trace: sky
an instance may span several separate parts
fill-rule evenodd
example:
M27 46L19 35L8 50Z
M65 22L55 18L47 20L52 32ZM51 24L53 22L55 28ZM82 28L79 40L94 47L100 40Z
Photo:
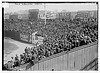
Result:
M69 11L75 11L88 10L97 10L97 4L95 3L57 3L59 4L55 3L46 3L45 6L46 6L46 10L54 11L55 10L60 11L64 10ZM31 4L25 4L27 5L19 4L21 5L13 3L8 4L4 4L3 2L3 7L5 7L4 11L5 13L10 12L16 12L20 10L24 10L33 9L45 10L44 5L45 4L37 4L39 5Z

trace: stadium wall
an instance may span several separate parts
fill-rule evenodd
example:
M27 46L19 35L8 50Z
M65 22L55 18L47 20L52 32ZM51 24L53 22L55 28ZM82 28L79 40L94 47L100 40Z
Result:
M20 33L18 32L7 30L8 31L4 31L4 37L8 37L13 39L18 40L20 39Z
M81 70L83 68L92 61L97 58L98 58L98 43L97 42L87 45L79 47L73 49L69 52L64 52L51 56L47 58L45 58L37 63L37 64L29 66L30 67L26 69L29 71L33 71L36 70L34 71L41 70L39 71L43 70L42 71L44 70L53 71L51 70L58 71L64 70L62 71L67 70Z
M2 36L7 37L8 37L15 40L25 43L32 44L30 40L30 35L26 34L23 34L19 32L7 30L8 31L4 31L4 35Z

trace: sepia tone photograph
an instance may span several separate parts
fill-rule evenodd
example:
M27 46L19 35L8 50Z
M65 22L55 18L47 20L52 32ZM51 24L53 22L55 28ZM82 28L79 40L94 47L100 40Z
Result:
M2 42L2 71L98 71L98 2L4 2L3 0L2 15Z

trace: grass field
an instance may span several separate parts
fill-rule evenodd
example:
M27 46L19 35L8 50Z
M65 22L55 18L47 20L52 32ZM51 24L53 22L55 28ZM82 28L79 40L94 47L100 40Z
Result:
M8 38L4 38L4 63L5 63L10 60L11 60L11 57L15 57L17 53L18 56L23 53L25 48L28 47L32 47L36 45L24 43Z
M15 50L17 50L19 47L18 46L14 44L9 42L10 41L5 40L4 43L4 52L5 56L9 54Z

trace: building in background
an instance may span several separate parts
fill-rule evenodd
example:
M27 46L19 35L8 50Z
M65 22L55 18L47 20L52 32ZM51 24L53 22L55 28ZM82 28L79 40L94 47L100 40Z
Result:
M57 16L58 19L66 19L64 20L69 21L71 18L71 12L68 12L62 11L58 13Z
M76 16L75 17L75 18L79 18L84 20L85 21L89 20L88 19L91 15L90 16L90 11L78 11Z
M20 10L18 13L18 19L27 20L29 19L29 14L28 10Z
M97 11L92 11L94 12L93 16L94 18L98 18L98 11L96 10Z
M9 13L5 13L7 14L4 14L4 19L9 19L10 14Z
M71 12L71 17L70 17L72 20L76 18L75 17L77 14L77 12Z
M45 19L45 12L46 11L43 10L39 11L39 19Z
M9 19L12 21L17 21L18 19L18 13L17 12L13 12L15 13L10 14Z
M37 21L39 16L39 9L29 9L29 20L32 21Z
M56 12L52 11L46 11L46 19L55 19L57 14ZM45 11L41 10L40 12L39 10L39 18L41 19L45 19Z
M89 21L87 20L91 17L97 18L97 11L78 11L76 17L75 15L76 20L78 18L82 19L80 20Z
M52 11L47 11L46 15L46 19L55 19L56 18L56 14L58 14Z

